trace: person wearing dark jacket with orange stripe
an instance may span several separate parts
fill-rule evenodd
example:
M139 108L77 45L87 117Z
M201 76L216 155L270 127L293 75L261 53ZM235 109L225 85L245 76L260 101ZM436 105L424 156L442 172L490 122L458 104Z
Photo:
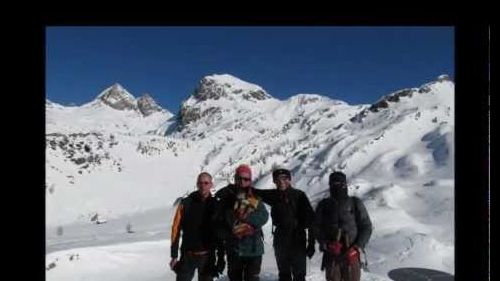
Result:
M170 266L177 274L176 281L192 281L196 268L198 271L198 281L212 281L214 276L215 256L216 245L215 236L212 229L211 219L213 215L215 205L215 201L210 191L213 186L211 174L204 172L197 177L197 190L188 195L186 198L182 199L177 208L172 226L171 237L171 259ZM178 258L180 234L182 233L182 244L180 250L181 254L180 261Z

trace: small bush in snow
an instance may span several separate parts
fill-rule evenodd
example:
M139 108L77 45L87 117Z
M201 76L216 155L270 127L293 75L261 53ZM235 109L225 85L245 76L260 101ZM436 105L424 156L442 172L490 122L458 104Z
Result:
M132 227L131 223L129 223L126 225L126 229L127 233L134 233L133 229L132 231Z
M62 236L63 234L63 228L62 226L58 226L56 230L57 237L58 236Z
M56 263L55 262L51 262L46 268L47 271L52 269L56 267Z

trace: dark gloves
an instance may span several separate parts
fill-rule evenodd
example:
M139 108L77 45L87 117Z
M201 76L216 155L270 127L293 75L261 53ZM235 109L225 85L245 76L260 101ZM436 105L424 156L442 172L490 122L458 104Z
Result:
M171 263L170 261L170 266L173 271L177 274L179 273L182 267L183 261L183 260L172 259Z
M217 275L217 276L223 273L223 272L225 268L225 264L226 266L224 258L220 258L217 261L216 265L215 263L215 271Z
M319 250L322 252L326 252L328 249L327 243L319 243Z
M217 244L216 250L216 254L217 260L215 263L215 257L214 255L213 265L213 269L214 277L217 278L222 274L225 268L226 263L224 258L225 256L225 251L224 242L220 239Z
M308 243L306 250L306 254L308 258L312 258L313 254L314 256L315 250L315 244L313 243Z

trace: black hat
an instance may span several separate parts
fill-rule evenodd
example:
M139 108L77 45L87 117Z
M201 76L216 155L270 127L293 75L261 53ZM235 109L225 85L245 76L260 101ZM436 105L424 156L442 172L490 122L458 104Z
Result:
M273 181L277 179L279 176L284 175L291 179L291 172L289 170L281 168L274 170L272 174L273 180Z
M331 173L329 177L329 183L331 184L333 182L339 182L346 183L346 175L343 173L339 171L334 171L336 172Z

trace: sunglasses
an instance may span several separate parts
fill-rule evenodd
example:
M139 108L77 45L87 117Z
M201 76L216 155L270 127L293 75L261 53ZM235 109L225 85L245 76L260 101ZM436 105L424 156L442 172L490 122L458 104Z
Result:
M208 185L212 183L207 181L203 182L201 181L199 182L198 183L198 184L203 185Z
M239 177L238 175L236 178L237 181L251 181L251 178Z

